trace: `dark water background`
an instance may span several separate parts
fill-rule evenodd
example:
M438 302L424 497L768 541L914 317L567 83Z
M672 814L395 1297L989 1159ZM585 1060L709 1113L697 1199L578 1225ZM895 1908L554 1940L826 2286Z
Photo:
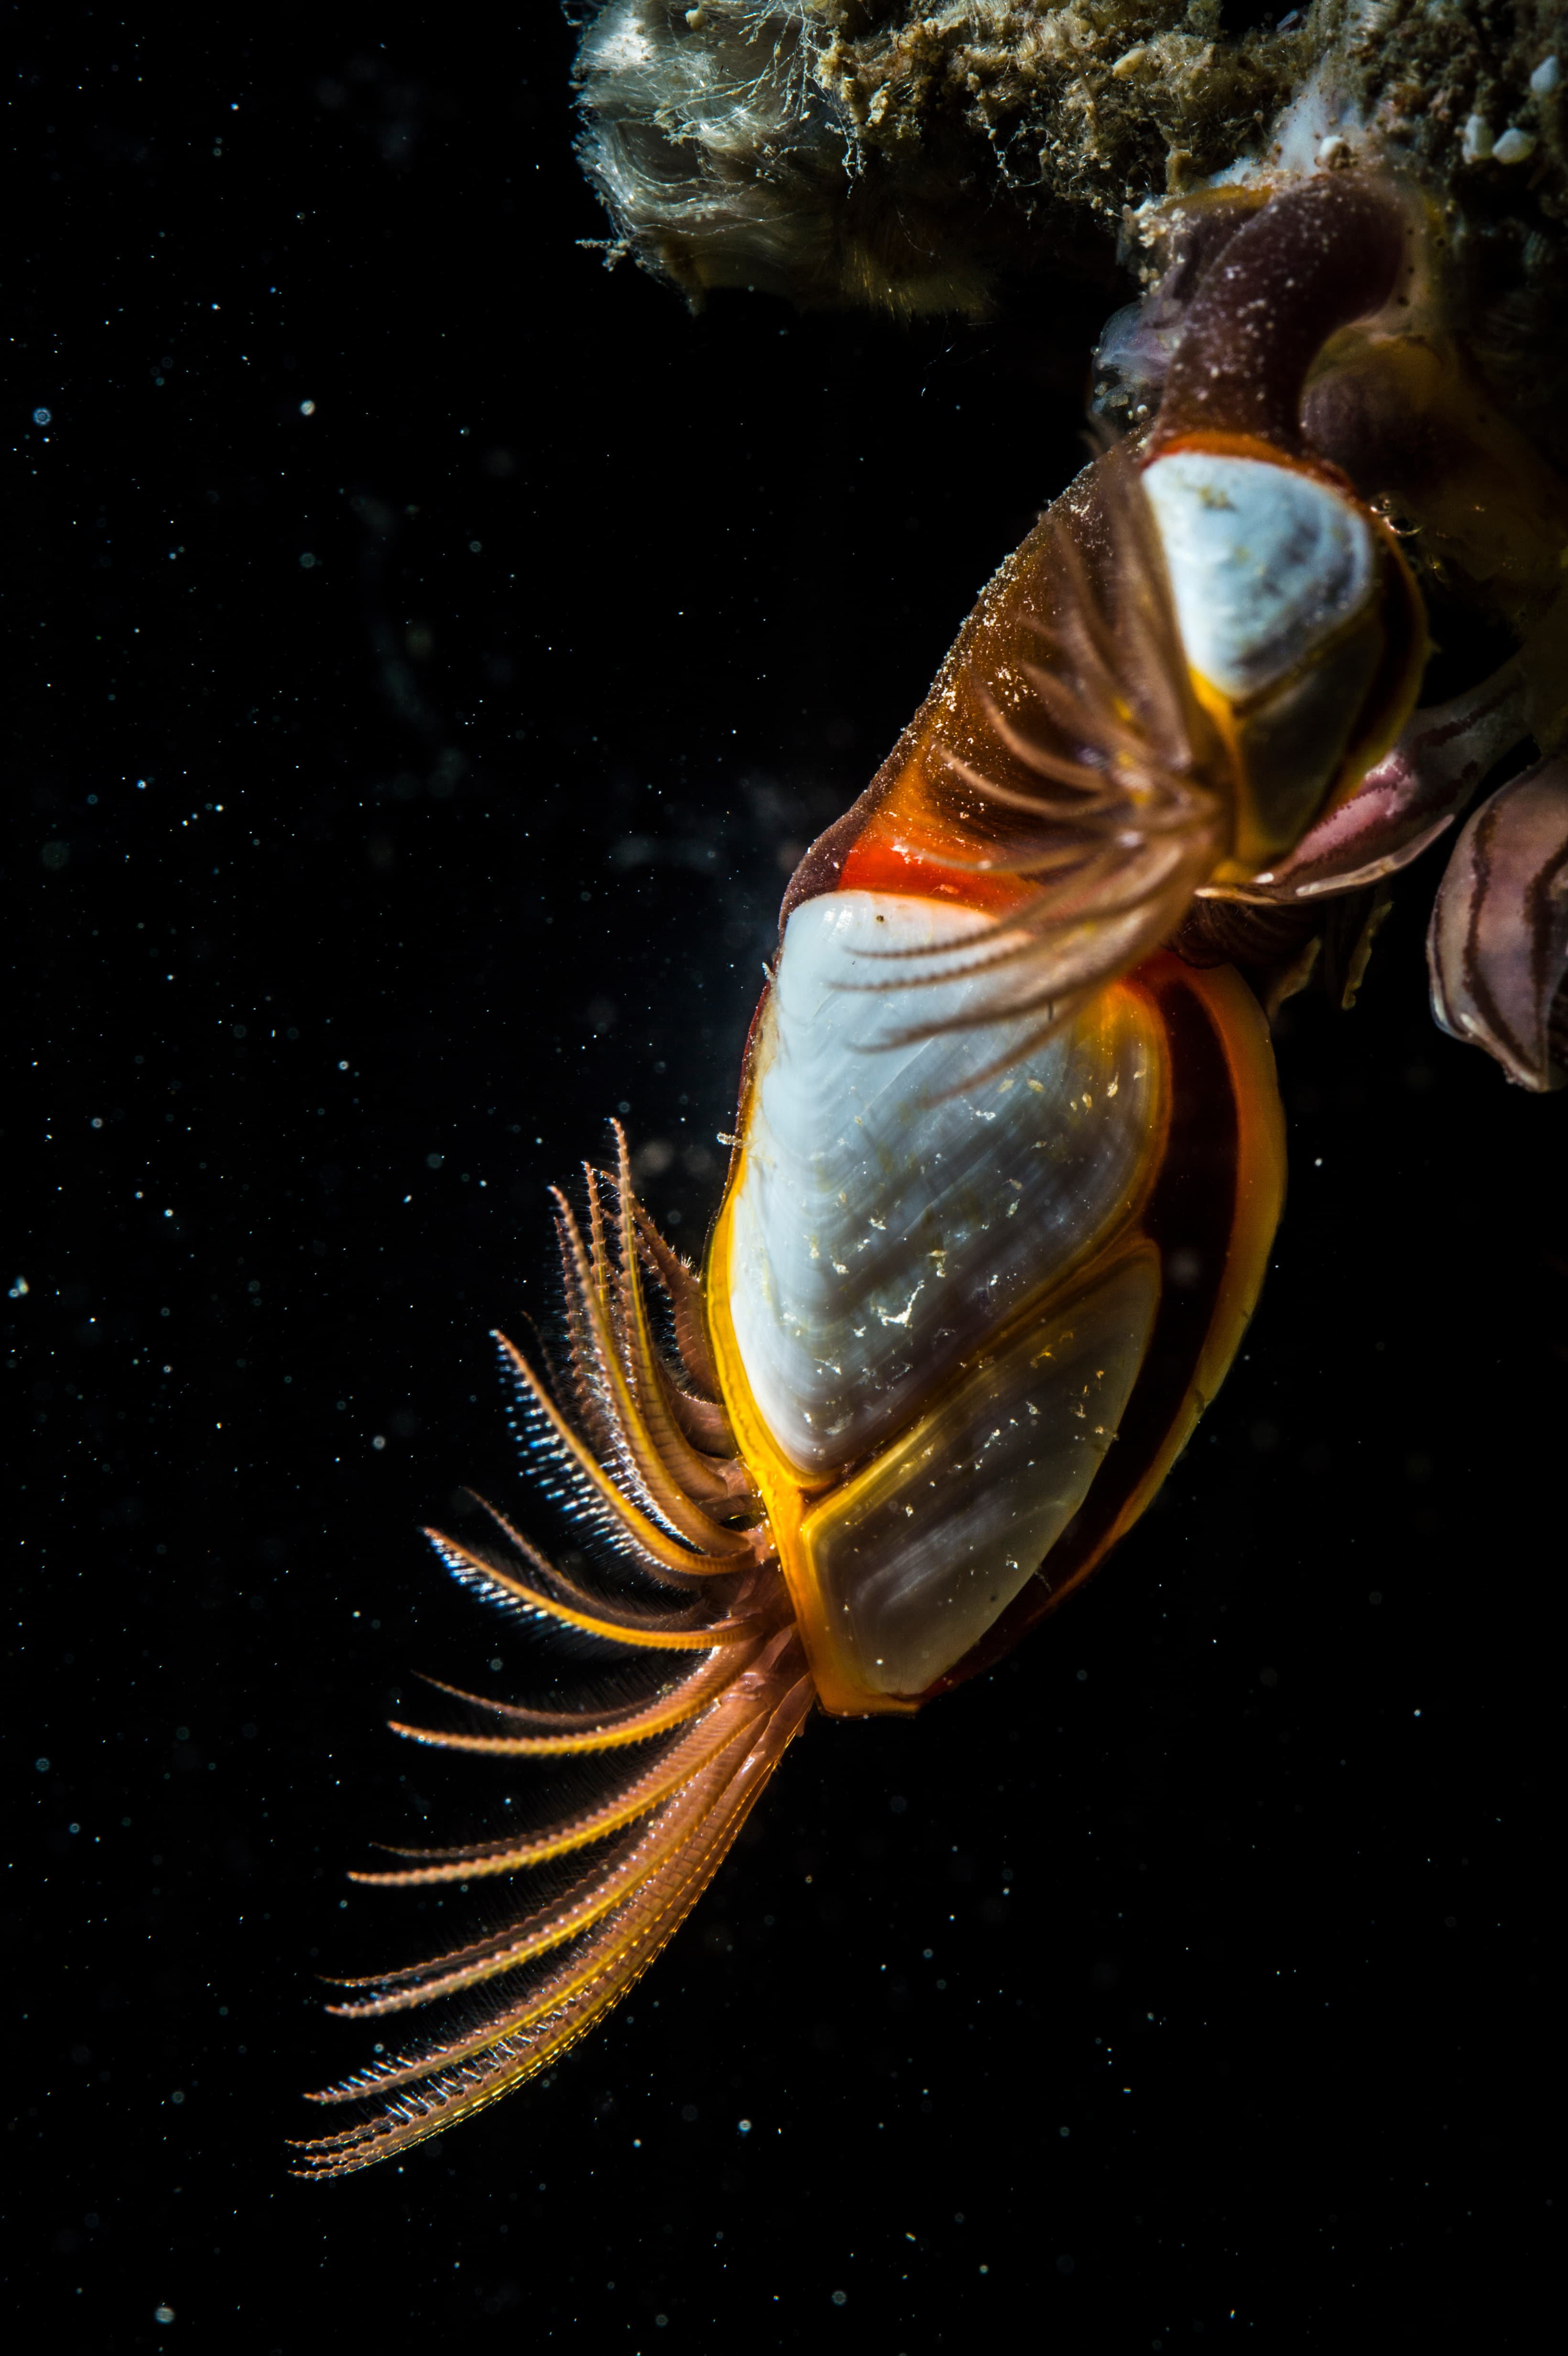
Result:
M463 1481L517 1499L486 1331L550 1309L546 1189L625 1111L656 1209L694 1248L715 1205L740 1051L785 871L881 758L987 573L1072 469L1089 322L1120 294L1046 295L1007 330L813 321L738 296L691 320L667 291L579 247L605 230L571 161L566 31L547 9L515 31L326 7L138 44L109 16L25 26L10 116L26 170L7 232L6 923L14 966L11 1298L17 1547L5 1753L17 1835L3 1934L12 2000L10 2302L38 2344L307 2351L348 2330L385 2347L926 2348L1339 2344L1352 2319L1414 2347L1482 2326L1489 2347L1520 2345L1552 2193L1539 2126L1555 1812L1547 1815L1568 1359L1568 1098L1529 1100L1428 1023L1419 944L1432 873L1413 876L1353 1017L1301 1002L1280 1038L1294 1190L1248 1352L1159 1505L1093 1590L1002 1668L910 1725L814 1724L696 1918L612 2025L534 2090L390 2168L319 2190L287 2179L282 2138L318 2123L294 2098L363 2056L358 2032L322 2019L314 1972L416 1951L396 1901L340 1879L426 1799L455 1837L488 1821L490 1770L413 1758L379 1724L419 1666L472 1684L523 1648L444 1588L417 1534Z

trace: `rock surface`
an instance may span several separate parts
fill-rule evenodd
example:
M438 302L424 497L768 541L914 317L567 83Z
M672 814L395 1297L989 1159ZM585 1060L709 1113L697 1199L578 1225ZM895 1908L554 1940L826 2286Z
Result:
M1277 181L1344 164L1381 164L1417 182L1440 209L1452 239L1454 327L1521 423L1562 461L1568 453L1563 382L1568 348L1563 69L1568 66L1568 13L1561 0L1325 0L1280 16L1213 0L975 0L919 11L898 0L605 0L580 9L583 162L613 216L612 256L631 255L699 301L709 288L752 287L808 305L985 315L1024 282L1067 277L1114 282L1117 262L1147 280L1162 203L1206 186Z

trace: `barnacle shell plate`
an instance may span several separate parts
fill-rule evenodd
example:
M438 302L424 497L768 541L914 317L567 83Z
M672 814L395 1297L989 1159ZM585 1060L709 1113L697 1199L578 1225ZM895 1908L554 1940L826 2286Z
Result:
M1193 670L1233 701L1241 701L1296 669L1369 604L1379 580L1373 532L1358 510L1332 487L1296 468L1211 450L1184 448L1157 458L1144 470L1142 484L1155 510L1187 659Z
M742 1130L743 1161L732 1189L723 1281L737 1349L752 1400L781 1454L810 1483L887 1445L965 1356L996 1337L1028 1301L1093 1256L1130 1214L1157 1155L1163 1111L1163 1051L1153 1016L1138 993L1113 988L1046 1044L1007 1062L1039 1027L1039 1013L947 1031L934 1027L1005 1002L1008 968L977 969L1005 944L981 916L926 898L852 890L809 900L791 915L773 990L759 1023ZM955 979L955 958L987 932Z
M1161 1279L1157 1251L1144 1244L1104 1274L1097 1272L1072 1299L1025 1318L883 1453L804 1517L803 1553L837 1644L874 1693L914 1694L930 1687L978 1642L1044 1560L1085 1496L1115 1433L1144 1358L1159 1301Z

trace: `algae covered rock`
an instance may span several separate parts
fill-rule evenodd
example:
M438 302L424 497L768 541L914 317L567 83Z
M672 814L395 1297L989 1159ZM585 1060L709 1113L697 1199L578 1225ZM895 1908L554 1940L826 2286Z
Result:
M1326 0L1282 14L1210 0L966 0L922 11L893 0L605 0L579 9L582 161L612 214L612 256L630 255L698 301L711 288L753 287L805 305L984 315L1042 278L1114 281L1117 261L1151 284L1166 202L1211 186L1270 184L1342 165L1381 166L1418 185L1445 224L1454 327L1523 423L1558 447L1565 343L1563 64L1568 62L1568 13L1561 0Z

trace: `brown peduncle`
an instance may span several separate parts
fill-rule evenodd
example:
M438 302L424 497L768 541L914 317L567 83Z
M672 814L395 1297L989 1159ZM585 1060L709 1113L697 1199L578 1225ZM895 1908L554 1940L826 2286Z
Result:
M1190 307L1150 440L1150 453L1196 432L1253 436L1296 454L1305 447L1299 415L1307 370L1328 337L1348 323L1382 306L1392 294L1414 237L1414 227L1392 187L1365 174L1340 172L1315 177L1275 198L1233 235L1205 275Z

